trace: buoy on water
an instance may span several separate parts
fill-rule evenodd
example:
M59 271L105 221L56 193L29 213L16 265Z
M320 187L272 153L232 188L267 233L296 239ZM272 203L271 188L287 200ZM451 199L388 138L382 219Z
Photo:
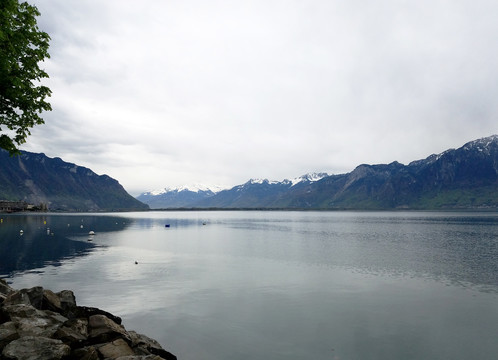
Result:
M95 232L93 231L89 231L89 235L95 235Z
M170 227L170 224L165 224L165 227L168 228Z

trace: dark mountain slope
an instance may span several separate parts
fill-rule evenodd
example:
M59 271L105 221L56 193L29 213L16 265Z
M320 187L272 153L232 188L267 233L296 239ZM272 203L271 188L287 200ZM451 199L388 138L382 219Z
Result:
M370 165L364 164L357 167L350 173L325 177L317 181L294 184L287 182L252 181L221 192L194 205L200 207L215 207L228 208L232 207L267 208L324 209L391 209L402 208L415 209L498 208L498 135L469 142L457 150L451 149L437 155L432 155L425 159L416 161L406 165L396 162L388 164Z
M470 142L458 149L448 150L438 155L432 155L423 160L415 161L406 166L396 162L386 165L359 165L352 173L325 178L308 188L306 193L290 193L286 195L293 201L288 205L295 207L367 209L411 208L420 209L498 207L498 135L486 138Z
M5 151L0 151L0 199L16 201L20 200L37 205L41 203L48 205L49 210L78 211L106 211L147 209L148 206L140 202L127 193L117 181L106 175L98 175L89 169L65 162L59 158L50 158L42 154L25 152L20 156L12 157Z

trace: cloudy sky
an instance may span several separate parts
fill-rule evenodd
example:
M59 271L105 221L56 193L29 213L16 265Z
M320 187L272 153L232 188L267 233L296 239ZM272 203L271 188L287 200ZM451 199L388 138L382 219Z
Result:
M61 158L115 178L133 195L149 190L195 183L231 187L253 178L280 180L316 171L345 173L362 163L408 162L463 145L467 141L498 133L498 3L494 0L256 0L140 0L29 0L40 9L39 26L51 36L51 58L43 66L51 76L47 83L53 92L51 99L53 111L44 115L46 124L35 128L23 149Z

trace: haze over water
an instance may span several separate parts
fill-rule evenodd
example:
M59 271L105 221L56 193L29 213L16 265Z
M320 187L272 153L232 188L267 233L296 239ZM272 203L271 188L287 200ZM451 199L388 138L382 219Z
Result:
M383 212L156 212L86 215L5 215L0 225L1 273L16 288L40 285L53 290L74 289L78 305L99 307L122 317L127 328L136 330L156 339L181 359L495 359L498 350L498 213ZM90 230L97 232L90 243L87 236Z

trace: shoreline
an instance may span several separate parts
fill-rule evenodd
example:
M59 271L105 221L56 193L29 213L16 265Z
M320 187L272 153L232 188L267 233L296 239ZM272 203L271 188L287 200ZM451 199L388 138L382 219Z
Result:
M57 293L39 286L28 289L17 290L10 287L4 279L0 279L0 359L35 360L67 359L84 360L117 359L122 360L177 360L176 356L166 350L155 340L147 336L125 328L121 323L121 318L101 309L77 305L73 290L64 290Z

